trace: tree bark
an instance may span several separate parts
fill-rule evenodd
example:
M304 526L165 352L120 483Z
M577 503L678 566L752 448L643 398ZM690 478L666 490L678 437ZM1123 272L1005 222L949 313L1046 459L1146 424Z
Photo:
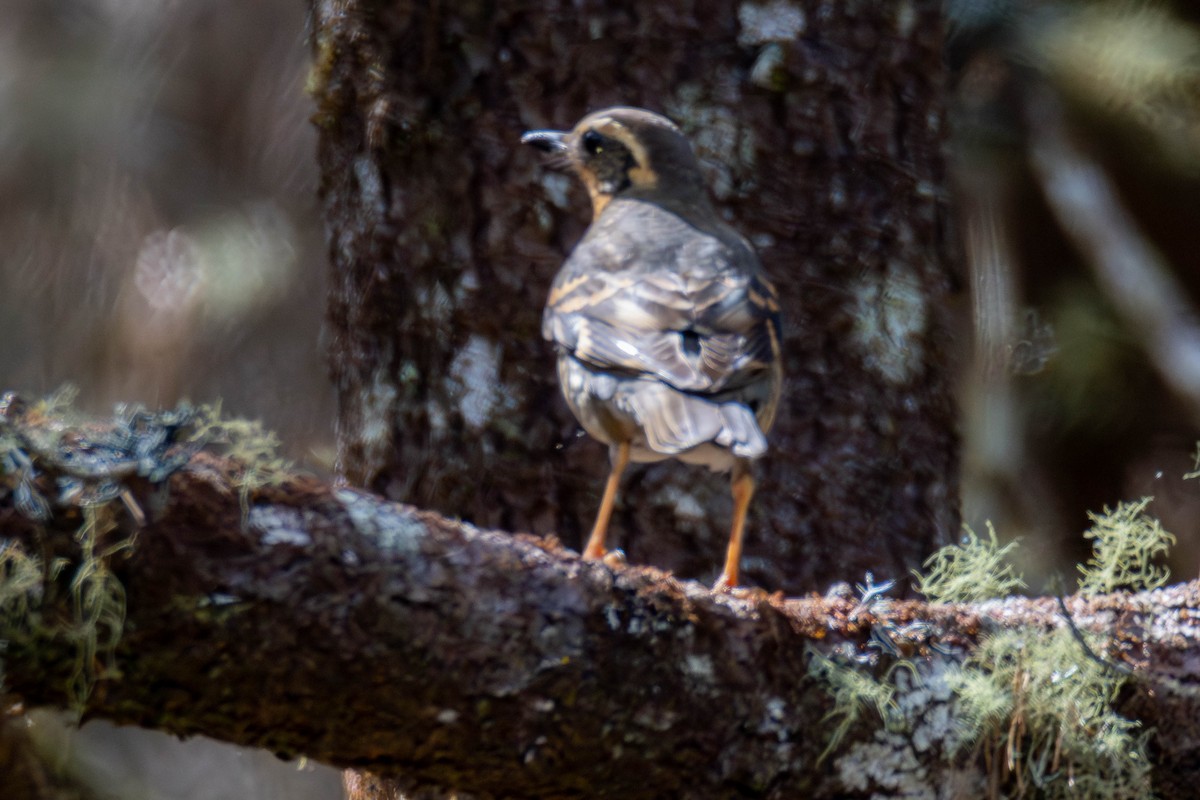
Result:
M587 111L614 104L642 105L674 117L694 142L719 206L755 244L782 295L785 314L786 394L753 506L744 575L759 586L796 593L865 574L899 579L958 531L958 461L946 308L955 278L946 252L940 4L931 0L903 4L670 0L616 10L594 0L513 5L314 0L311 5L322 190L332 266L330 361L339 399L339 465L351 483L488 527L556 534L575 548L592 522L606 473L604 448L585 438L558 395L550 349L538 332L549 280L587 223L583 192L517 145L524 129L570 126ZM731 510L725 480L672 463L634 469L625 481L612 535L633 562L655 564L681 576L711 579L720 566Z
M275 474L271 483L248 489L253 474L232 460L202 453L193 456L161 486L129 473L128 462L89 475L89 482L117 481L90 557L81 557L80 508L65 498L52 503L50 516L37 522L17 491L0 492L0 544L64 564L31 593L32 614L3 614L5 686L26 705L68 706L81 652L73 590L84 569L95 575L98 556L125 588L124 631L110 660L102 650L91 654L99 670L83 714L182 734L199 734L378 773L419 797L423 786L481 797L762 798L936 796L935 787L959 786L964 797L983 796L990 773L979 751L949 755L959 713L943 675L972 655L982 636L1000 630L1049 632L1068 624L1053 600L1012 598L967 607L859 599L846 593L790 599L757 591L732 598L650 568L586 562L554 542L484 530L312 478ZM1107 642L1100 654L1134 673L1119 707L1153 725L1159 797L1189 797L1197 779L1195 719L1200 711L1200 583L1143 594L1067 600L1074 624ZM825 761L819 760L830 739L831 692L809 675L811 652L843 658L848 669L880 679L900 657L920 679L893 681L910 730L890 733L870 711ZM58 437L61 446L30 457L29 485L41 491L60 484L66 471L102 464L114 439L94 425ZM151 424L122 439L153 469L170 455L170 440ZM1074 664L1090 658L1081 646Z

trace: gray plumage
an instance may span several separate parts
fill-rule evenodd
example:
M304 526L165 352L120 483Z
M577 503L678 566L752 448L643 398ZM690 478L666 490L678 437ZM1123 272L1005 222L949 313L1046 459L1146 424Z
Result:
M613 464L583 557L600 559L622 472L629 461L655 461L672 458L732 473L733 516L725 566L714 588L725 591L737 585L745 522L754 487L750 464L767 451L766 433L772 425L782 388L778 300L749 244L718 218L708 201L696 158L678 128L667 119L642 109L615 108L589 114L570 131L530 131L521 141L565 157L590 192L593 223L553 280L543 319L543 335L557 346L559 379L569 407L590 435L609 445Z
M567 402L589 435L609 444L631 440L633 461L655 461L670 457L724 471L730 469L735 458L757 459L767 451L765 432L772 423L781 385L777 358L778 314L769 305L775 294L761 278L757 257L745 241L704 209L681 214L643 199L618 197L609 202L557 275L543 319L543 335L558 346L560 377Z

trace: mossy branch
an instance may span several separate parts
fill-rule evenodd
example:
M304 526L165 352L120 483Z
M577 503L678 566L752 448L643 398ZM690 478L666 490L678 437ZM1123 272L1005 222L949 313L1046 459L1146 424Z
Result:
M952 698L957 739L950 738L944 756L949 763L960 763L969 748L991 754L987 796L1074 797L1079 792L1093 798L1140 798L1152 795L1151 765L1147 753L1148 732L1116 708L1121 691L1136 672L1127 665L1110 662L1095 653L1111 644L1107 634L1080 631L1066 602L1059 597L1062 619L1056 627L1007 625L981 636L969 656L947 668L941 677ZM1084 536L1093 541L1093 556L1081 568L1080 594L1089 598L1123 589L1150 590L1166 584L1167 570L1155 563L1175 540L1157 521L1144 514L1150 498L1091 515L1094 525ZM932 601L968 603L1008 594L1024 585L1007 558L1017 542L1001 546L990 523L986 540L967 528L960 543L942 549L926 562L927 573L916 573L918 589ZM885 726L891 727L897 687L886 674L881 680L861 671L848 676L834 669L832 660L814 657L813 663L835 701L834 715L843 720L830 736L830 747L836 747L866 705L875 703ZM889 707L880 706L877 698L886 698Z
M1193 747L1200 696L1171 689L1200 679L1200 584L1135 594L1069 598L1074 622L1105 656L1134 672L1114 703L1112 676L1085 700L1066 678L1102 670L1068 639L1055 601L1014 597L959 606L836 596L787 599L755 592L728 598L652 569L585 562L551 541L486 531L278 469L247 491L247 465L194 446L192 428L170 414L67 422L9 409L1 435L10 443L0 491L0 590L5 688L27 706L78 703L79 642L61 634L29 635L92 619L96 633L82 713L189 735L199 733L338 765L365 767L408 783L497 796L579 796L599 785L621 797L854 796L969 779L986 788L1001 730L1030 783L1058 767L1086 776L1062 728L1034 726L1056 704L1109 753L1153 728L1155 791L1172 798L1171 781L1200 778L1181 746ZM841 685L860 713L851 718L823 687ZM1145 727L1121 727L1092 700ZM843 733L838 747L825 754L833 728ZM74 505L77 497L107 498L103 504ZM883 689L862 683L862 676L882 676ZM55 491L75 479L82 491Z

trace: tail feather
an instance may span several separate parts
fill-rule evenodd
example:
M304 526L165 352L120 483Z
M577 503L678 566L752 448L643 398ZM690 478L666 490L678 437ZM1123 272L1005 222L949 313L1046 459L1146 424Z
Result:
M716 443L729 449L737 456L747 458L756 458L762 456L767 451L767 441L753 413L749 408L738 403L725 403L719 406L724 423L722 430L716 439Z
M754 415L747 406L734 402L720 403L680 392L663 384L645 383L628 397L630 408L645 434L648 446L655 451L667 455L675 455L710 442L729 449L734 455L744 458L758 458L766 452L767 443Z

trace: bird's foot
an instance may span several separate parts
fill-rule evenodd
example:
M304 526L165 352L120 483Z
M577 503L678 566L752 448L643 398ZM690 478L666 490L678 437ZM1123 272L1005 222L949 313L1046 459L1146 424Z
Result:
M713 586L711 590L715 593L732 594L737 588L737 577L729 575L728 573L723 573Z
M628 562L622 549L614 549L604 554L602 560L605 565L611 568L617 568L626 566Z

